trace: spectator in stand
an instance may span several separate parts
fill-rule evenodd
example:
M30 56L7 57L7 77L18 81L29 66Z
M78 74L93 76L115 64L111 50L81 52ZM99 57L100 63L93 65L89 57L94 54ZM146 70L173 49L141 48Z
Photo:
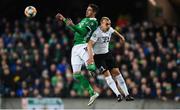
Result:
M78 83L73 83L77 80L73 79L70 65L70 48L73 44L71 40L73 36L71 32L65 29L63 23L57 24L54 20L49 17L48 16L44 24L39 21L27 20L24 21L16 20L13 24L5 19L0 21L4 30L0 35L0 92L3 97L80 97L86 97L89 95L87 91L82 90ZM151 22L143 21L140 23L123 25L123 27L117 27L126 38L126 42L124 48L119 44L117 39L112 39L110 47L113 51L115 57L119 67L125 79L131 93L133 95L137 98L155 98L163 100L167 100L172 99L176 101L180 101L180 90L179 73L178 75L180 60L180 36L179 31L180 27L175 25L167 25L157 26ZM89 80L97 92L101 93L101 97L110 97L113 95L111 90L108 89L102 75L99 75L95 78L89 78ZM88 73L84 68L83 74L88 77Z

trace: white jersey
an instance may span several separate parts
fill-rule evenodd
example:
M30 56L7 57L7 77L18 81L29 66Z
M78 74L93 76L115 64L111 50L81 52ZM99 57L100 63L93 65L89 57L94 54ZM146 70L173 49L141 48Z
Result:
M93 33L90 39L91 40L95 42L93 49L95 54L104 54L109 52L109 47L108 49L109 45L109 42L111 38L112 33L114 33L114 30L111 26L108 31L104 32L99 28L101 27L98 27Z

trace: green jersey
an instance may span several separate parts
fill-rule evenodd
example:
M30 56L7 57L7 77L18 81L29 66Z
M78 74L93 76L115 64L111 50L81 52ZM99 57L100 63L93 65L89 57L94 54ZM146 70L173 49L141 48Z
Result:
M74 31L75 32L74 37L74 45L81 44L82 44L86 43L88 38L90 38L90 37L94 31L95 31L98 26L98 22L97 22L96 18L85 18L81 20L77 25L71 26L70 25L70 29Z

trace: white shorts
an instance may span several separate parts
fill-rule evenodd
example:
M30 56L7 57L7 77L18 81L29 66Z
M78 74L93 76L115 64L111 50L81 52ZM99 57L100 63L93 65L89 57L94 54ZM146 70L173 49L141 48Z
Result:
M86 67L87 66L87 62L86 62L89 58L89 56L87 50L87 43L85 44L80 44L73 46L71 53L71 63L73 71L73 73L81 71L81 68L84 63L85 63Z

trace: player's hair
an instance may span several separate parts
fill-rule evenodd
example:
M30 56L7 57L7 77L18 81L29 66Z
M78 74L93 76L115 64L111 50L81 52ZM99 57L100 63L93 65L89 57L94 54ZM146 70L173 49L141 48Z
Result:
M96 15L98 13L99 9L98 5L94 4L89 4L88 6L92 8L95 13L96 11Z
M103 20L112 21L107 17L102 17L100 21L101 23Z

